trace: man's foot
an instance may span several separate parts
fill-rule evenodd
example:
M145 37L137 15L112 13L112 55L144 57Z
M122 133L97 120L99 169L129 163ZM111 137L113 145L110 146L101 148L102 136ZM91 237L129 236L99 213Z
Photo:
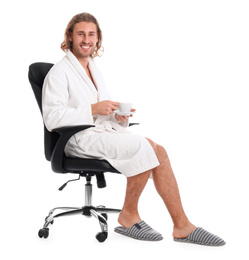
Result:
M142 221L141 220L141 219L139 215L137 214L139 213L133 214L124 214L121 210L118 220L119 224L126 228L130 228L131 227L135 224Z
M153 229L143 221L141 221L137 223L129 228L126 228L122 226L118 227L117 227L113 230L118 233L135 239L149 241L159 241L163 239L162 235Z
M179 226L177 226L175 224L173 231L173 237L176 238L185 238L197 228L197 227L189 222L183 225Z
M190 243L208 246L222 246L226 244L226 243L224 240L217 236L211 233L210 233L202 228L198 227L186 237L184 238L174 238L174 241L179 242Z

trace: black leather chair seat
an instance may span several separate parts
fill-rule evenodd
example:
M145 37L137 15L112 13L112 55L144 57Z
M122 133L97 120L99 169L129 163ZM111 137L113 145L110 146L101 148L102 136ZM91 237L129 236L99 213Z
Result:
M72 173L80 173L84 168L84 171L93 172L106 172L119 173L116 169L111 166L107 161L103 160L90 159L86 159L71 157L64 157L64 163L63 165L65 170Z

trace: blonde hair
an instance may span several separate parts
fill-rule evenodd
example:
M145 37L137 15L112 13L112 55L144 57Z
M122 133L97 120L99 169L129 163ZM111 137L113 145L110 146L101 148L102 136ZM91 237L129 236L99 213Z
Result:
M69 40L70 34L73 33L74 28L76 23L83 22L91 22L95 24L97 28L98 41L96 44L96 48L92 54L90 56L93 58L97 56L101 56L104 50L102 46L102 32L99 26L97 19L92 15L84 12L76 15L73 17L67 26L64 36L64 40L61 45L61 49L65 52L68 50L71 50L72 52L72 41Z

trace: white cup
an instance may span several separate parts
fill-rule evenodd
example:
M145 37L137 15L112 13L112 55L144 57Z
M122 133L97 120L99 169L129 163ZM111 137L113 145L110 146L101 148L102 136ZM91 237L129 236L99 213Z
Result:
M132 108L132 104L130 103L119 103L118 110L120 113L125 113L129 114L130 113Z

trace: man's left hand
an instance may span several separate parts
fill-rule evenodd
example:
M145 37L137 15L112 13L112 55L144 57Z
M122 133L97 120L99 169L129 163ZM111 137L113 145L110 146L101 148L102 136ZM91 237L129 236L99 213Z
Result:
M127 118L134 116L132 114L129 116L123 116L116 114L115 113L115 117L117 121L123 122L127 120L129 119ZM135 109L131 109L131 112L135 112L137 110Z

